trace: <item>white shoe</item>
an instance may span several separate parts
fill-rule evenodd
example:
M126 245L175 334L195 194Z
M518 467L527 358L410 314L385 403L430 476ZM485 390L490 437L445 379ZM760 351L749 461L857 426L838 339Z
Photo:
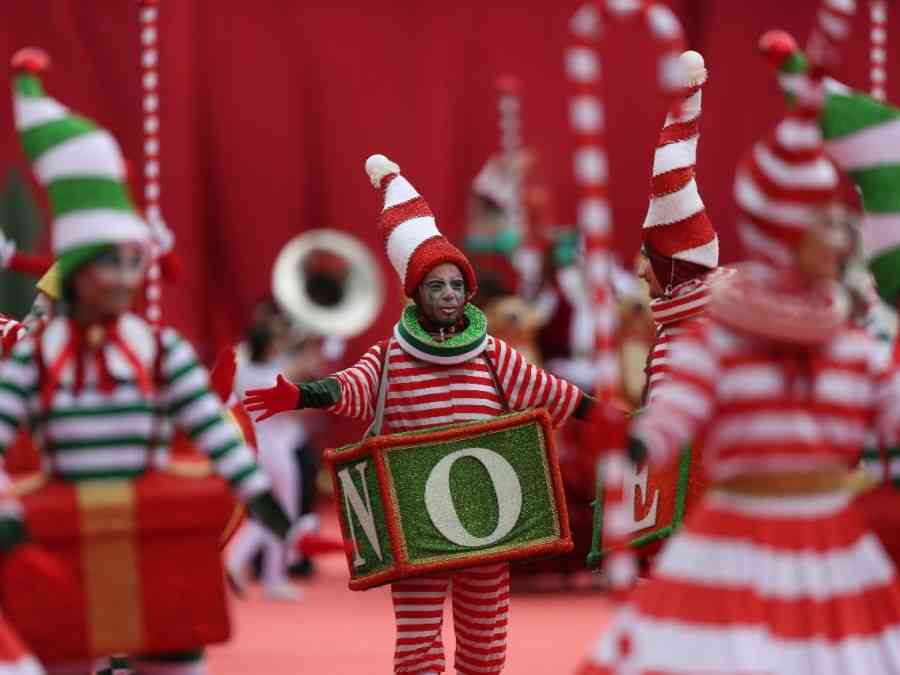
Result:
M272 600L282 602L295 602L302 599L303 593L297 588L288 582L285 582L275 585L263 587L263 592L266 598Z

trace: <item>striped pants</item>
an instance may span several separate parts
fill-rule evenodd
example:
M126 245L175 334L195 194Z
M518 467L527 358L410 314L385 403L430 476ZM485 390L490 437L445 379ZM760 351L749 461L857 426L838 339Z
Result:
M444 650L441 635L444 603L449 590L452 594L454 625L456 640L455 664L456 672L461 675L479 675L501 673L505 662L509 598L509 566L505 563L474 568L452 574L404 581L391 585L397 633L394 673L423 675L443 672L445 668Z

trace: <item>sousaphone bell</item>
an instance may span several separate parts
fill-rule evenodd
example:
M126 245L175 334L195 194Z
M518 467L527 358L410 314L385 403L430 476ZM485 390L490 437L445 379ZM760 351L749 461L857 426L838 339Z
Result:
M297 326L300 332L348 338L360 334L370 326L382 308L384 301L384 286L381 269L366 246L356 238L342 231L324 228L308 231L293 238L282 249L275 262L272 275L273 294L277 302Z

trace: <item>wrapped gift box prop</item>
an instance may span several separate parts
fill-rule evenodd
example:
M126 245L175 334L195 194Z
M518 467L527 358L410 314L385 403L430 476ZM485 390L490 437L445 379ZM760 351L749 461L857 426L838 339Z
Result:
M624 496L626 505L630 506L630 545L642 557L650 558L659 550L664 542L681 524L689 506L701 496L705 489L706 483L699 457L700 449L687 448L682 451L679 461L666 467L634 466L630 464L624 478ZM594 529L591 550L587 560L588 567L599 567L608 542L604 530L604 495L602 475L597 475L597 495L594 504Z
M572 546L562 486L549 418L545 411L529 411L475 423L455 425L423 432L376 436L361 443L325 452L336 491L336 504L347 551L351 590L362 590L412 576L461 569L494 562L571 552Z
M118 653L162 653L184 650L227 640L230 630L219 540L235 506L226 483L218 477L188 478L155 472L133 480L88 481L75 483L52 481L21 498L31 540L51 555L71 577L71 583L55 589L56 580L37 578L26 570L11 575L7 559L0 599L5 615L43 664L62 663Z

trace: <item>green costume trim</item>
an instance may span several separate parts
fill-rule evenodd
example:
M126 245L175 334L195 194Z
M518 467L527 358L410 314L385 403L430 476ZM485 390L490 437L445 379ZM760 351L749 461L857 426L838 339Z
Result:
M456 357L469 353L477 354L482 350L487 337L487 321L483 312L472 304L467 304L464 311L468 324L462 332L452 335L442 342L435 340L419 323L419 309L414 303L406 306L395 329L397 337L414 349L429 355L439 357Z
M330 377L321 380L297 384L301 394L298 403L298 408L325 408L330 407L338 403L341 397L341 390L339 381L334 378Z

